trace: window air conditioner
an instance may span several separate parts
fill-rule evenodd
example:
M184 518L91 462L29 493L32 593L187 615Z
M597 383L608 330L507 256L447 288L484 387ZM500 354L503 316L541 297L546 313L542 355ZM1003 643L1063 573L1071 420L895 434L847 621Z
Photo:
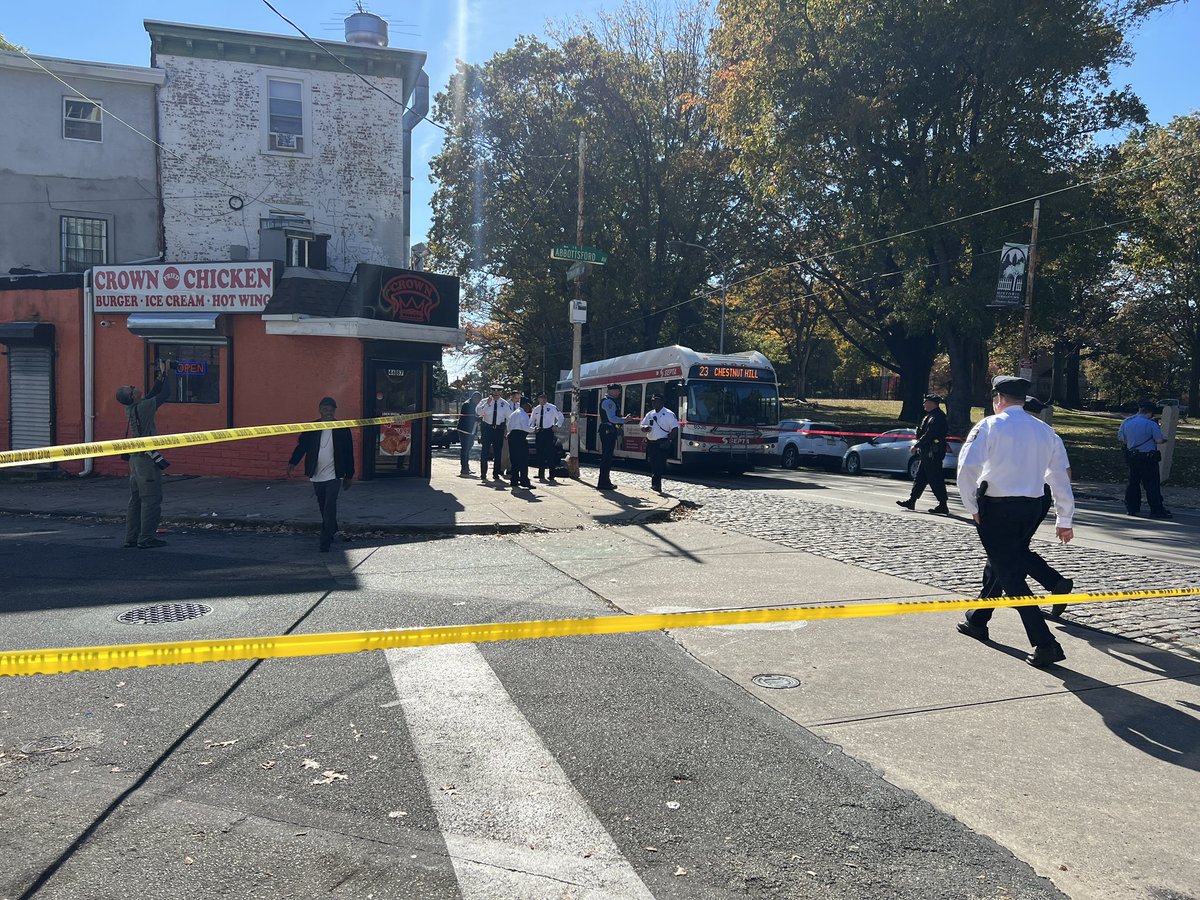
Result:
M303 139L301 136L291 133L270 132L269 149L283 151L298 151L303 149Z

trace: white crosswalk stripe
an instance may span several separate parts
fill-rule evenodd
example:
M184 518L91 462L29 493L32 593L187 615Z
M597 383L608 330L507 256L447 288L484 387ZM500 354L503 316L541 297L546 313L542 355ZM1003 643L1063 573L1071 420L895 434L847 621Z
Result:
M387 651L388 661L437 818L464 898L520 900L575 898L582 900L652 900L652 895L582 798L475 646L464 645Z

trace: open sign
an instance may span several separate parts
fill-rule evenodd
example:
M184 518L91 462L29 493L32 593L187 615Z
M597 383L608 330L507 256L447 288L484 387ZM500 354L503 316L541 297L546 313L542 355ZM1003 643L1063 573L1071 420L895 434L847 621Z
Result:
M179 375L188 375L201 376L206 375L207 363L203 361L178 360L176 364L176 370Z

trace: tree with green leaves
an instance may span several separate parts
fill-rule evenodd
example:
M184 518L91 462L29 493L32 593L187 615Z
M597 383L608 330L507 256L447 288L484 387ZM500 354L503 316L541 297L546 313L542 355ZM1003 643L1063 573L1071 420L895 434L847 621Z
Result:
M1130 220L1121 247L1132 277L1131 289L1121 297L1125 313L1140 322L1160 344L1167 343L1186 369L1187 398L1192 410L1200 403L1200 114L1177 117L1165 126L1152 126L1132 134L1121 147L1122 163L1131 174L1113 182L1113 191ZM1172 390L1172 384L1159 382L1159 390Z
M950 417L961 426L983 393L988 340L997 322L1005 331L1021 327L1011 313L993 313L985 307L995 288L1001 244L1026 238L1031 204L1010 204L1065 187L1092 134L1144 119L1144 108L1129 90L1110 87L1110 71L1131 57L1123 35L1166 1L1060 0L1037 4L980 0L882 0L868 4L839 0L723 0L713 41L718 61L713 112L735 156L735 165L760 202L771 205L804 250L795 263L837 295L828 315L840 333L868 356L900 374L905 418L915 418L937 347L950 354ZM1055 200L1044 201L1041 225L1056 228L1062 213Z
M6 39L3 33L0 33L0 50L9 51L19 51L27 49L11 42Z
M583 284L589 319L585 330L584 359L595 359L683 340L704 349L716 346L721 274L738 255L737 213L745 193L717 139L701 97L711 75L707 52L708 23L703 6L668 10L634 2L613 14L563 27L550 44L527 36L481 65L462 65L436 103L438 117L451 123L442 152L430 163L435 187L430 243L437 265L456 271L466 282L465 310L478 322L472 330L486 356L480 369L511 381L547 378L570 366L571 335L566 305L575 288L564 279L568 263L548 259L553 246L576 244L577 143L581 131L587 135L583 242L609 253L606 265L592 267Z

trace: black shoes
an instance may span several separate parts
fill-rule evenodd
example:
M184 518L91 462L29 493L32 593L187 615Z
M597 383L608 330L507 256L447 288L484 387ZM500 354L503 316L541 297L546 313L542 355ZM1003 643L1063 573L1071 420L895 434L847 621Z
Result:
M1074 586L1073 579L1066 578L1062 578L1054 587L1050 594L1072 594ZM1059 619L1067 607L1067 604L1052 604L1049 615L1053 618Z
M1158 511L1150 513L1150 518L1153 519L1168 520L1173 519L1172 513L1164 508Z
M896 501L896 505L909 510L915 510L915 500L910 499L906 500Z
M941 504L929 509L927 513L938 515L950 515L950 512L948 508L945 504Z
M162 547L167 545L166 541L156 538L137 544L138 549L149 549Z
M613 483L609 482L608 483L598 484L596 489L603 491L609 491L614 490L617 488Z
M989 639L989 632L987 626L978 626L971 624L968 620L957 624L956 628L959 633L986 643Z
M137 543L134 541L128 541L123 544L123 548L128 549L132 549L137 548Z
M1055 640L1054 642L1035 647L1034 652L1025 659L1028 664L1036 668L1044 668L1058 662L1065 660L1065 654L1060 644Z

